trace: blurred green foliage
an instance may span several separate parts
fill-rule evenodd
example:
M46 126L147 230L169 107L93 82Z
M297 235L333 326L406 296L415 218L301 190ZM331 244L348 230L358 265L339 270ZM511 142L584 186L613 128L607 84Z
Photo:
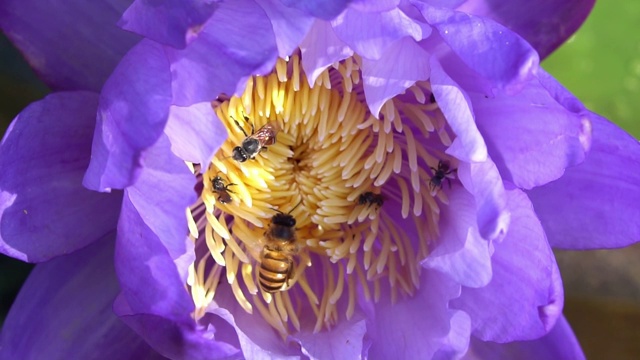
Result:
M6 37L0 33L0 134L4 134L6 128L14 117L25 107L30 103L44 97L49 91L47 87L42 83L24 60L21 55L12 45Z
M637 27L637 22L640 17L640 1L596 1L595 7L588 19L572 38L543 62L543 67L585 103L587 107L621 126L637 138L640 138L640 118L635 114L640 114L640 32Z

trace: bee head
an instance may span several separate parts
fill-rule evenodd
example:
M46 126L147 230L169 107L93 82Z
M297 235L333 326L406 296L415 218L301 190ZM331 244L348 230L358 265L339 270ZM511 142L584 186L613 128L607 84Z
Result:
M218 190L223 183L222 182L222 178L219 176L217 176L211 179L212 185L214 189L214 190Z
M358 199L358 204L361 205L365 204L368 202L370 202L371 197L372 199L373 193L371 192L367 192L360 194L360 195Z
M292 215L288 214L280 213L276 213L278 214L274 215L271 222L275 225L289 227L295 227L296 223L295 219Z
M248 157L247 154L243 148L239 146L235 146L232 152L232 158L237 161L239 162L243 162L247 161Z
M444 160L440 160L438 164L438 170L440 170L445 171L445 172L449 170L450 166L450 165L449 161Z

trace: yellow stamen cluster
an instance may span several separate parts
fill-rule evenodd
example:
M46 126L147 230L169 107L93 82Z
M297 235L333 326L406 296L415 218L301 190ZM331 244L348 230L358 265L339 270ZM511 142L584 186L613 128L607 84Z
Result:
M347 319L355 314L358 295L368 301L377 301L381 296L381 283L387 281L391 290L390 297L395 302L401 294L412 295L419 286L419 261L428 255L427 243L438 236L439 206L447 202L444 191L429 191L429 184L439 163L446 156L434 149L427 150L416 138L427 139L436 134L443 145L450 145L450 138L436 104L428 99L429 83L420 83L410 88L404 97L412 96L412 102L394 98L385 103L379 117L372 116L366 105L361 84L358 57L349 58L325 70L310 87L301 67L299 56L294 54L290 59L278 61L274 72L267 76L253 76L241 97L222 98L212 104L218 116L227 128L229 136L205 171L198 175L204 186L200 199L187 211L190 233L196 245L196 260L190 269L188 284L196 306L195 318L200 318L213 303L220 286L228 286L239 304L251 314L256 308L264 319L284 336L301 328L301 314L313 312L315 316L314 332L331 327L343 314ZM291 256L294 260L294 270L286 288L273 293L263 291L257 281L263 248L269 241L265 234L278 212L292 215L296 221L295 232L298 251ZM233 148L243 143L245 136L239 126L251 137L251 124L257 130L268 124L279 130L274 143L246 162L238 162L232 158ZM399 216L416 229L409 235L405 230L408 226L396 223ZM380 204L366 201L365 193L382 198ZM214 187L214 178L223 181L224 189ZM231 201L221 201L223 192L229 195Z

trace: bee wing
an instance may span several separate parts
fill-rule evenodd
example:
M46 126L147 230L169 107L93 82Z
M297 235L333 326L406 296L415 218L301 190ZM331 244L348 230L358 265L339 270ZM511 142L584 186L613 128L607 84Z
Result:
M275 144L276 140L276 136L280 129L276 122L271 122L273 123L268 123L256 131L257 132L251 136L260 142L261 146L267 146Z
M246 249L249 254L255 261L260 262L261 260L261 255L266 244L266 241L263 236L262 236L252 243L250 245L245 243L246 247Z

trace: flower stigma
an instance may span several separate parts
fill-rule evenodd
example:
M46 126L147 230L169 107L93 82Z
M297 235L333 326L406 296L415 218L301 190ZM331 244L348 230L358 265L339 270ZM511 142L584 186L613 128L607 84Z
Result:
M342 318L351 319L359 302L376 302L386 290L394 303L414 294L419 286L420 263L428 254L429 243L439 236L440 207L448 203L446 191L456 179L455 162L443 152L451 142L451 132L431 93L429 82L420 82L385 103L378 117L372 115L366 104L358 57L354 56L334 64L320 74L311 87L301 68L300 54L295 54L287 59L279 59L273 72L266 76L252 76L240 97L221 96L211 104L228 131L228 138L204 170L197 164L190 164L198 180L199 199L187 212L190 235L195 244L196 258L190 268L187 284L196 306L194 316L198 321L212 307L219 306L216 294L226 286L237 303L248 313L257 312L284 337L305 327L317 332L331 328Z

